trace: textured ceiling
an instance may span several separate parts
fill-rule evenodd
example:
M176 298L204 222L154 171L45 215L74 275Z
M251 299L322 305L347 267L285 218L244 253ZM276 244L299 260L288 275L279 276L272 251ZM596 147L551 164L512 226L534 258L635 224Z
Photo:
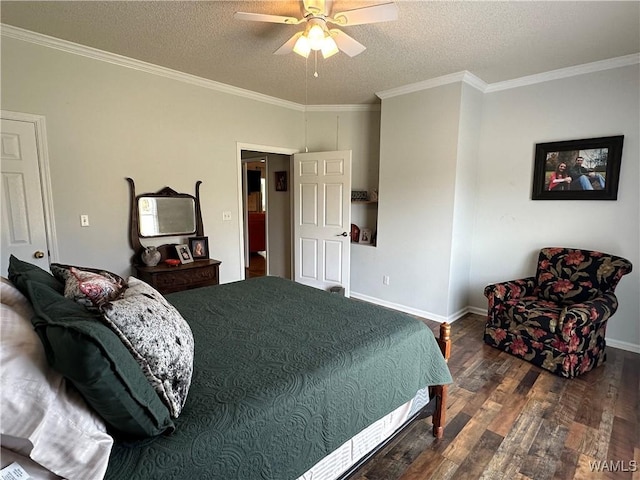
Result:
M493 83L640 52L640 1L522 2L398 1L399 19L393 22L347 27L343 30L368 48L353 59L341 53L326 60L317 58L318 79L313 77L316 64L312 54L307 61L295 54L276 56L271 54L303 26L259 23L234 20L233 13L239 11L300 16L300 7L297 1L123 1L44 1L1 1L0 19L3 23L245 89L305 105L345 105L377 103L375 93L466 70L488 83ZM385 2L334 0L334 12Z

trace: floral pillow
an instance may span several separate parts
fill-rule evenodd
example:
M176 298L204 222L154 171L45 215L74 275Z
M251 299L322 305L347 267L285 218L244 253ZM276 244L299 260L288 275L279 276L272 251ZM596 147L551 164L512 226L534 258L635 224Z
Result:
M178 417L186 400L191 381L193 369L194 340L190 327L180 314L160 293L144 282L134 277L128 277L128 286L121 298L105 303L101 307L104 321L117 334L141 367L149 382L169 409L172 417Z
M96 309L106 302L116 299L125 287L125 283L123 279L117 275L107 271L87 268L64 265L53 263L50 268L54 276L65 284L64 293L65 297L70 298L82 305L90 309Z

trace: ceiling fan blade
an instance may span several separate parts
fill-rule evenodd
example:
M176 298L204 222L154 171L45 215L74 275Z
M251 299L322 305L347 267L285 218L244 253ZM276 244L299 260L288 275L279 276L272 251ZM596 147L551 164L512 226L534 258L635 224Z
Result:
M239 20L254 21L274 23L291 24L298 24L305 20L292 17L273 15L254 13L238 12L234 12L234 18Z
M276 55L283 55L288 54L292 52L296 42L298 39L304 32L299 32L295 34L277 50L273 53Z
M331 36L334 40L340 50L349 56L353 57L363 52L366 48L366 47L345 33L340 30L336 29L331 29L330 32Z
M327 18L327 21L343 26L349 26L374 23L397 20L398 16L398 8L395 3L386 3L367 7L364 7L337 13L331 18Z

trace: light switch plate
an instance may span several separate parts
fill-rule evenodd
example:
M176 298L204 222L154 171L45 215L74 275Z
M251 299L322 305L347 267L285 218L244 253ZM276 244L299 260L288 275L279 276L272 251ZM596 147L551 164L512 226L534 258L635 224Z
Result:
M80 215L81 226L83 227L87 227L91 224L89 224L89 219L88 215L84 214L82 215Z

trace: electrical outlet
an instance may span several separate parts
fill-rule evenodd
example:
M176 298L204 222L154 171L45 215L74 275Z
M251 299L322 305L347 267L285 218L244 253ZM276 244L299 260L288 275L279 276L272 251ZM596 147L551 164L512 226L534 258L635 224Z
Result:
M383 284L385 285L389 285L390 283L390 277L388 275L384 275L386 276L383 276Z
M80 215L80 220L82 228L83 227L87 227L91 224L89 224L89 219L88 215L84 214L82 215Z
M223 221L231 221L232 217L232 215L231 211L223 211L222 217L223 215Z

